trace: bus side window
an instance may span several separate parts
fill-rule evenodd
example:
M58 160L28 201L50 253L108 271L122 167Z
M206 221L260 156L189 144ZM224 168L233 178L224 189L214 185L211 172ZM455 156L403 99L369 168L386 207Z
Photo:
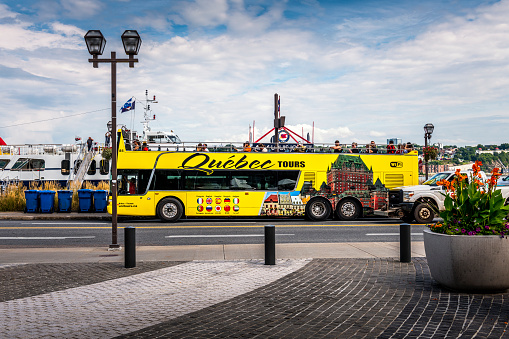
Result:
M295 189L296 182L298 177L299 171L279 171L278 174L278 190L283 191L290 191Z

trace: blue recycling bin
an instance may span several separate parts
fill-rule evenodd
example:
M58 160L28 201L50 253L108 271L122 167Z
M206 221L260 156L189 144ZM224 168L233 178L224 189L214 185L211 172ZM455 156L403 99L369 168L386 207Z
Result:
M79 191L78 189L79 207L79 212L91 212L92 210L92 197L93 191L89 189L80 189Z
M25 194L26 204L25 212L32 213L34 213L38 211L39 205L39 197L40 191L36 190L25 190Z
M73 191L71 190L59 190L58 193L58 212L71 212L72 204Z
M40 212L43 213L53 213L54 209L54 197L56 193L55 191L47 190L44 190L40 191Z
M106 190L94 190L93 193L94 206L95 212L106 212L107 205L108 191Z

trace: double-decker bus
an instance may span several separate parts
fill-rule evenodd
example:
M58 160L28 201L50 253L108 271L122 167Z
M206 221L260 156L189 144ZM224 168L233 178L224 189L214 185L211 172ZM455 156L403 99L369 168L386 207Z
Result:
M121 137L118 152L118 184L117 215L144 216L156 216L166 222L175 222L184 217L204 217L299 216L318 221L334 216L344 220L352 220L388 207L388 188L418 184L418 162L416 150L405 155L375 154L243 152L132 151L127 151ZM111 213L111 200L107 210Z

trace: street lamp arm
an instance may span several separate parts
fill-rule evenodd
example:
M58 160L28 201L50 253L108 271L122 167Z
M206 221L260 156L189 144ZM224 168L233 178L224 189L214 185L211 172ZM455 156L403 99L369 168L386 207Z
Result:
M113 63L111 62L123 63L138 62L138 59L88 59L89 62L106 63Z

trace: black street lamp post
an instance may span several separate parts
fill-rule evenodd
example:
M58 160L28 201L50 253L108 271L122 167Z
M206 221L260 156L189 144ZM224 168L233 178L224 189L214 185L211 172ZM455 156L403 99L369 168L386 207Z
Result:
M430 123L428 123L424 126L425 136L425 148L429 147L428 146L428 142L431 138L434 128L434 125ZM425 159L425 179L428 180L428 160L426 156Z
M106 40L99 30L89 30L84 37L89 52L93 57L87 61L93 63L93 68L98 68L98 63L111 63L111 123L112 135L111 139L112 145L112 164L111 168L112 178L111 182L112 202L112 244L108 247L113 248L119 248L117 232L117 133L116 129L117 125L116 118L116 63L129 63L129 67L133 68L138 59L133 58L138 53L141 43L141 39L136 30L126 30L121 36L125 52L130 57L127 59L116 59L116 52L111 51L111 59L100 59L97 57L103 53L106 42ZM109 121L108 127L111 125Z

